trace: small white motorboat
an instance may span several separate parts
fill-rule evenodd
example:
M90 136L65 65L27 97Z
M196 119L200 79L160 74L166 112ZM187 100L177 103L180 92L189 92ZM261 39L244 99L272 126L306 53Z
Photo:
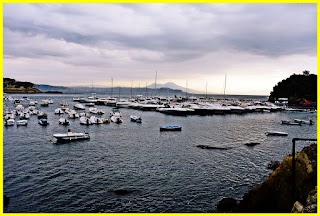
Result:
M6 127L7 126L13 126L15 124L15 120L13 119L9 119L4 121Z
M17 122L17 126L26 126L28 122L28 120L18 120Z
M93 124L103 124L104 123L103 120L104 119L98 118L95 116L91 116L90 118L90 122Z
M80 119L80 124L85 125L92 125L92 123L88 117L80 117L79 121Z
M38 125L39 124L43 126L45 126L49 125L49 123L47 119L46 118L43 118L39 119Z
M123 122L123 120L121 118L122 114L121 113L117 108L113 108L110 113L110 116L111 122L118 123L118 124Z
M265 133L267 134L265 135L270 136L288 136L288 133L275 131L269 131Z
M30 114L28 112L24 112L20 114L20 120L25 120L30 118Z
M64 134L53 134L53 138L54 136L57 140L57 142L68 142L72 141L81 140L90 139L90 137L89 133L75 133L70 131L72 130L68 129L68 132Z
M69 125L70 123L67 119L61 118L59 120L59 124L64 125Z
M56 110L55 108L55 114L60 114L58 115L63 114L65 113L61 108L57 108Z
M79 103L75 104L74 107L75 109L84 110L86 109L84 105Z
M111 118L111 122L113 122L119 124L123 122L123 121L120 116L116 115L112 115L114 116L111 116L110 120Z
M89 110L90 113L97 114L98 113L98 109L94 107L90 107Z
M132 122L142 123L142 121L141 117L136 116L132 115L130 115L130 118Z

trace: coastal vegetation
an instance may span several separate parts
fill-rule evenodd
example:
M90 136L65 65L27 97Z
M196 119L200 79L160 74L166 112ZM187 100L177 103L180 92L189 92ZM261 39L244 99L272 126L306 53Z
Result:
M4 78L3 81L3 85L4 93L24 93L33 94L41 93L43 92L36 88L35 88L33 83L29 82L25 82L17 81L14 79L8 78Z
M270 93L269 100L270 102L274 102L280 98L288 98L288 105L297 105L315 103L317 100L317 75L313 74L306 70L299 74L293 74L288 78L283 80L273 87L273 91Z

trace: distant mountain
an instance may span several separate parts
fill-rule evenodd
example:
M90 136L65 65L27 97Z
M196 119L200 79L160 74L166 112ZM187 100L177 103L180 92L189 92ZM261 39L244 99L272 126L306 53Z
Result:
M168 82L164 84L159 84L157 83L156 87L158 88L156 89L164 88L168 88L178 90L180 90L184 92L186 91L186 87L183 87L176 84L172 82ZM191 89L188 88L187 91L188 93L199 94L203 94L204 92L199 91ZM155 85L155 83L149 85L146 87L153 89L154 89Z
M167 96L178 95L176 96L184 95L183 91L178 89L174 89L162 87L158 88L155 92L154 88L147 87L147 88L143 87L139 88L121 87L108 88L104 87L73 87L55 86L43 84L34 85L39 89L44 92L61 92L65 94L86 94L90 95L92 93L100 94L104 95L113 96L117 97L118 95L123 96L139 95L156 96L154 95L163 96Z
M63 92L67 90L69 88L62 86L53 86L45 84L36 84L35 87L44 92L51 91L58 91Z

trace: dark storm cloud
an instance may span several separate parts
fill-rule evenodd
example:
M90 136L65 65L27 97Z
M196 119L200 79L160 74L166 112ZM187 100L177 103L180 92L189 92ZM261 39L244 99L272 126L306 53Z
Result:
M117 47L121 49L144 49L164 53L163 58L158 60L171 61L196 58L218 49L231 49L269 56L276 56L299 53L315 54L316 36L316 8L314 4L308 5L296 4L288 5L268 5L264 4L258 5L209 5L205 4L193 5L125 5L36 5L5 5L4 27L8 30L29 36L34 35L43 35L48 38L52 38L78 44L106 49ZM13 44L6 44L6 52L11 52Z

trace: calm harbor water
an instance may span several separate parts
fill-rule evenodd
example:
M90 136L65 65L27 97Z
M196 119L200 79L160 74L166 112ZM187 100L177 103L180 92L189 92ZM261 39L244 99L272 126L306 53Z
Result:
M79 124L79 119L70 120L70 126L66 127L58 124L59 115L54 115L54 109L58 108L60 100L66 100L73 107L72 95L32 95L28 98L40 100L50 97L55 101L47 107L38 107L48 114L49 127L39 126L37 116L31 116L28 126L17 126L4 127L4 193L11 198L9 206L5 208L5 212L214 212L218 201L225 197L232 197L239 199L249 190L264 180L271 173L265 166L272 160L281 160L291 152L291 141L293 137L316 138L316 125L289 126L280 124L281 120L311 119L316 123L316 113L297 113L282 112L272 113L256 113L236 115L193 116L183 117L166 115L156 112L146 112L122 108L123 123L85 126ZM90 132L91 140L60 144L56 144L53 133L65 133L68 127L75 132ZM159 125L182 125L182 132L159 132ZM281 131L289 133L289 137L267 137L264 132L271 130ZM212 150L196 148L199 144L221 147L233 147L227 150ZM142 124L130 122L129 116L133 114L142 116ZM98 106L106 112L103 116L107 117L112 107ZM119 195L113 191L121 189L127 190L129 194ZM243 144L249 142L260 142L254 147L248 147ZM310 143L298 143L297 152ZM8 106L14 107L11 101L5 101Z

